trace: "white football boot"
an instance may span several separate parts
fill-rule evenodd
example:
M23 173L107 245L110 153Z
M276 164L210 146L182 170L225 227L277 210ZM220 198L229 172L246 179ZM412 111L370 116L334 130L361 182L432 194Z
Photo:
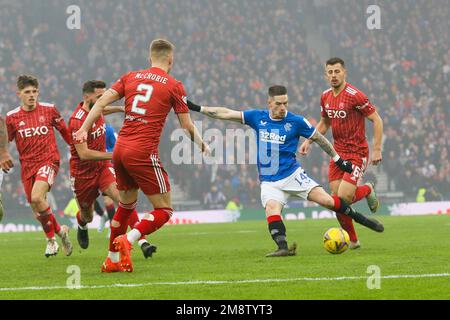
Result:
M106 222L108 221L108 217L107 213L104 213L100 218L100 220L99 225L97 230L99 231L97 232L102 232L104 230Z
M60 233L62 245L63 250L66 256L70 256L71 255L73 250L73 246L70 240L69 236L69 232L70 228L67 226L62 224Z
M370 182L364 183L370 187L371 191L366 197L367 203L369 208L372 213L374 213L378 210L380 203L376 193L374 185Z
M59 246L55 238L50 238L48 239L47 240L47 246L45 251L45 255L48 259L48 257L57 255L59 248Z
M359 240L358 240L355 242L350 241L348 247L348 248L352 250L357 249L359 249L361 246Z

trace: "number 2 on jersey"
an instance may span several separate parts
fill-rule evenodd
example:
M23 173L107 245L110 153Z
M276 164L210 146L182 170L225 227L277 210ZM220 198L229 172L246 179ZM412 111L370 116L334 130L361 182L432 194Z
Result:
M138 114L143 115L145 115L146 111L146 109L141 108L137 107L139 102L144 102L144 103L148 102L151 98L153 91L153 86L146 84L139 84L136 90L140 92L145 91L145 95L136 95L133 101L132 107L131 111Z

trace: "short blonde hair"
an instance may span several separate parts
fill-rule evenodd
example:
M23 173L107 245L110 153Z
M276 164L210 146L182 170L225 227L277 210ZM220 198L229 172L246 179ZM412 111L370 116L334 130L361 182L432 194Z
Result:
M175 48L173 44L167 40L163 39L156 39L151 42L149 49L150 53L150 57L153 59L159 59L168 57L174 50L174 48Z

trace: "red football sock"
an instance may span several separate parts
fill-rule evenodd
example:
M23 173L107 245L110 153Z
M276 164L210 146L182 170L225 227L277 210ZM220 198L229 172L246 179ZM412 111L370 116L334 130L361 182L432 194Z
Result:
M87 222L86 222L82 219L80 211L78 211L76 216L77 220L79 226L84 227L87 225Z
M355 242L358 240L352 219L351 217L343 213L338 212L338 211L341 207L341 201L339 197L335 196L332 197L335 201L334 208L335 213L336 211L336 217L338 220L342 228L349 234L350 240L350 241Z
M51 209L49 206L47 209L43 211L38 213L37 219L41 224L44 231L48 239L49 238L53 238L54 236L54 228L51 217L52 213Z
M53 213L51 213L50 216L51 220L53 224L54 230L55 233L59 234L61 229L61 228L55 217Z
M367 185L362 185L364 186L358 186L355 192L354 199L353 197L352 203L354 203L364 198L371 192L371 188Z
M136 202L129 204L124 204L119 201L119 205L111 223L111 231L110 236L109 251L114 252L118 251L114 248L113 242L116 237L120 235L125 234L128 227L128 222L134 211L137 215L135 208L138 202ZM114 227L113 225L115 221L119 223L119 227Z
M172 215L172 208L158 208L150 213L150 219L152 220L146 219L142 219L140 223L134 227L141 233L142 236L150 234L156 231L165 224L169 220Z
M280 221L282 221L281 215L272 215L268 217L267 216L267 221L269 224L273 222Z

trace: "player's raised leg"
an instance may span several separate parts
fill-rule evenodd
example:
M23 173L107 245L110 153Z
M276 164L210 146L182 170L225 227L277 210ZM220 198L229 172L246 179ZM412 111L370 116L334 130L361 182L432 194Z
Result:
M335 195L333 196L329 195L322 187L318 186L311 190L308 196L308 200L315 202L323 206L336 212L343 213L349 216L353 219L358 223L374 231L379 232L384 232L384 227L377 219L369 218L358 212L348 205L345 200Z

